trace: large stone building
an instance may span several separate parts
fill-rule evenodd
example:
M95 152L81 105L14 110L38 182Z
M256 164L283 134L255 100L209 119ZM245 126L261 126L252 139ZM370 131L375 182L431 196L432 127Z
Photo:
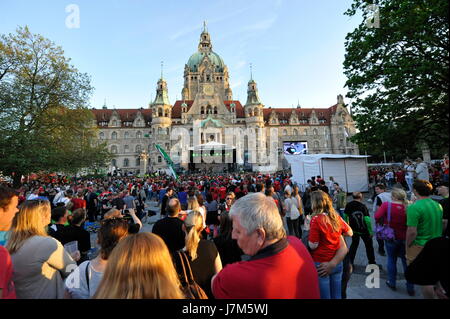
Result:
M336 104L328 108L304 108L299 106L291 108L266 107L260 99L256 82L251 78L248 84L246 104L242 105L240 101L234 100L229 81L229 70L220 56L212 50L210 35L205 27L201 33L198 49L189 59L184 69L184 86L181 93L182 99L177 101L172 105L169 100L167 84L162 75L157 84L155 100L150 104L148 109L110 109L105 106L101 109L93 109L99 131L99 140L107 142L108 148L115 156L109 166L137 173L143 171L144 166L141 155L144 150L149 154L147 170L167 169L167 164L154 145L158 144L175 158L179 160L182 150L189 153L181 165L186 169L213 169L218 172L227 169L236 169L240 165L260 171L267 170L267 165L260 164L276 151L277 163L275 170L283 167L282 144L288 141L302 141L308 143L308 153L359 154L358 147L347 139L355 133L355 125L344 103L342 95L338 95ZM187 164L186 158L192 162L196 152L209 150L208 146L223 147L224 153L233 151L232 161L236 164ZM255 139L238 135L228 139L225 131L230 128L253 129L259 134ZM249 155L240 156L235 154L237 146L241 146L244 142L244 149L251 144L256 150L256 157L249 161ZM176 128L184 129L188 136L184 144L178 143L179 138L171 141L170 136ZM270 128L277 128L278 149L270 148ZM173 148L176 143L178 149Z

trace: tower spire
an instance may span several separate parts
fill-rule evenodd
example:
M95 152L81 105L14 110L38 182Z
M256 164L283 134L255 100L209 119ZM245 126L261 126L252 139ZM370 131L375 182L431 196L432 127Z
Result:
M251 79L249 80L253 80L252 71L252 63L250 63L250 71Z
M161 79L163 79L163 63L165 62L161 61Z
M208 21L204 20L203 25L203 32L205 32L206 34L207 30L207 22Z

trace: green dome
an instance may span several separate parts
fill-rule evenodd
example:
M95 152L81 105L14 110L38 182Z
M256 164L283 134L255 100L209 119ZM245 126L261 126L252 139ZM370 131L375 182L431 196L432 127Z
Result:
M198 67L205 55L208 55L209 60L215 65L215 67L214 71L217 72L222 72L224 68L225 65L221 57L217 54L213 52L206 53L200 52L195 52L189 59L187 64L191 72L196 72L198 71Z

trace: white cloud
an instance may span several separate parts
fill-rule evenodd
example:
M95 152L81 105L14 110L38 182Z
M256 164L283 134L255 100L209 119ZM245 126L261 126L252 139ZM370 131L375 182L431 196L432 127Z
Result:
M232 69L237 70L238 70L242 68L247 65L247 62L244 60L240 60L242 61L238 61L238 62L234 68Z
M238 81L230 86L232 90L233 89L234 89L241 86L242 85L242 81L240 80L238 80Z
M277 16L274 16L274 17L264 20L258 22L254 24L244 27L244 30L249 31L262 31L270 29L271 26L273 25L277 18Z

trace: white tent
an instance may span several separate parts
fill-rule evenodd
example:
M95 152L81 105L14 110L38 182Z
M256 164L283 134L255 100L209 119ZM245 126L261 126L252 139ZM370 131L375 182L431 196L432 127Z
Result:
M355 192L353 191L367 192L369 186L367 162L367 156L357 155L335 154L313 154L309 155L284 155L291 166L292 175L292 180L304 189L307 184L307 180L314 176L320 175L326 181L328 186L330 176L347 192Z

